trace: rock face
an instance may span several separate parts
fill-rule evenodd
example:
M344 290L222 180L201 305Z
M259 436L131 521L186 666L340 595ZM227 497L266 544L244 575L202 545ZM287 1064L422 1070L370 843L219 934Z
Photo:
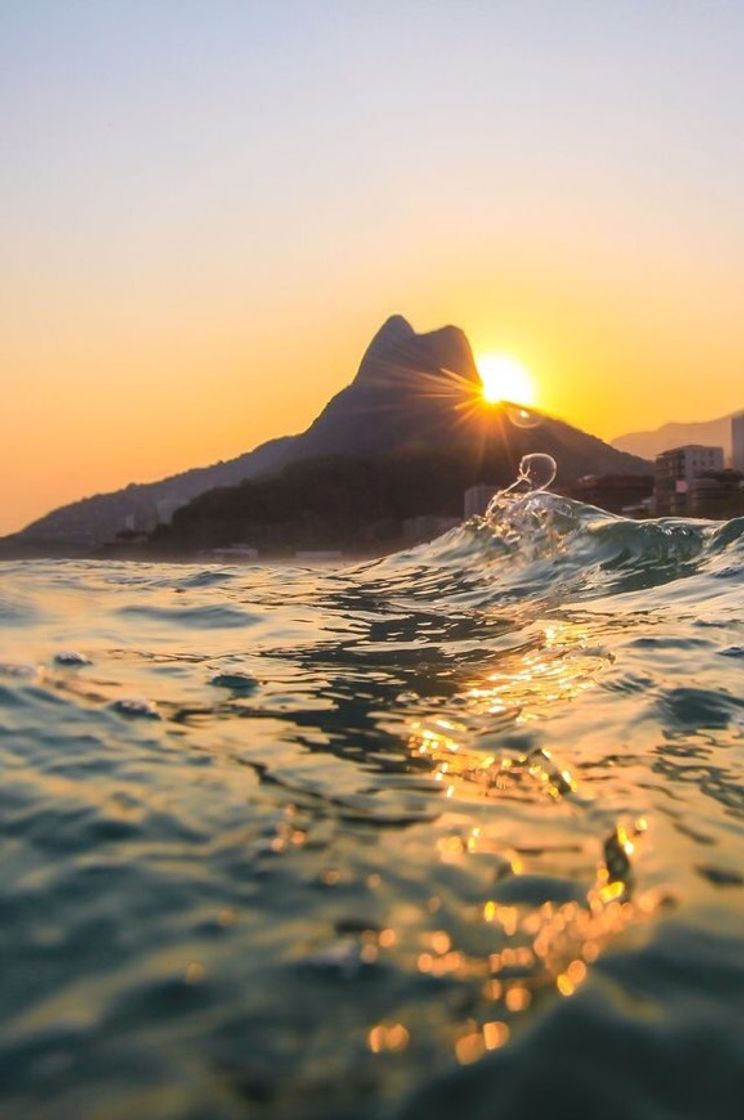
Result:
M559 461L559 485L588 473L632 473L648 471L648 464L558 420L543 415L536 426L525 430L509 422L508 410L484 407L479 396L479 379L468 340L460 329L450 326L420 335L398 314L388 319L370 342L352 384L336 394L305 433L268 442L234 460L192 470L156 483L130 486L120 491L88 498L56 510L5 541L12 548L57 552L88 550L113 539L121 530L148 531L171 516L174 510L208 490L277 472L291 462L326 455L376 456L387 453L452 448L472 460L475 475L483 464L483 477L496 481L513 476L522 453L545 450Z
M394 315L384 323L366 350L354 381L334 397L307 431L298 438L291 457L336 454L372 455L409 448L430 446L433 439L452 442L453 422L459 407L477 400L480 383L470 347L463 331L451 326L425 334L416 334L406 320Z

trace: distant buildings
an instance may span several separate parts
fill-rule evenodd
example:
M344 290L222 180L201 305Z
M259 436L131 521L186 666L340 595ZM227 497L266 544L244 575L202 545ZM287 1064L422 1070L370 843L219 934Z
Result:
M464 517L466 521L472 517L484 515L492 498L498 492L498 487L494 485L486 483L480 483L465 491L464 498Z
M656 516L676 515L716 519L728 518L744 514L744 411L731 417L733 468L724 469L724 452L722 447L690 444L671 449L659 455L656 459L654 498L654 512Z
M568 491L568 496L607 511L617 513L630 512L634 515L652 495L654 487L654 476L650 474L646 475L626 474L593 474L581 477Z
M691 444L668 450L657 456L656 463L654 493L654 511L657 516L677 515L683 516L692 514L690 492L694 481L709 472L723 472L724 462L723 448Z
M702 517L716 519L722 519L741 515L744 511L744 472L737 470L727 469L719 471L707 471L693 480L689 493L689 514L694 517Z
M739 412L733 416L731 421L732 443L732 462L734 470L744 471L744 412Z

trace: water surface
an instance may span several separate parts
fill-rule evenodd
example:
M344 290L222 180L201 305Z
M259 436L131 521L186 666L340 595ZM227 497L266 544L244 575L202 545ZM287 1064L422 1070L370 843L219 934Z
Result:
M3 1118L344 1120L601 1116L613 1118L738 1117L744 1105L744 521L633 523L543 493L518 503L518 514L462 527L433 543L377 563L340 570L43 561L0 564L0 949L0 1093Z

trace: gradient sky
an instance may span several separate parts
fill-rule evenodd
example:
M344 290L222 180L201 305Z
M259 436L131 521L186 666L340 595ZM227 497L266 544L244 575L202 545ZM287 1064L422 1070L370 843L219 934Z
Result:
M604 437L674 419L705 419L744 406L744 129L744 3L707 0L82 0L0 0L0 531L10 531L64 501L238 454L266 438L303 429L331 395L351 379L369 338L388 314L400 311L421 331L453 322L465 329L476 352L507 351L532 366L542 407Z

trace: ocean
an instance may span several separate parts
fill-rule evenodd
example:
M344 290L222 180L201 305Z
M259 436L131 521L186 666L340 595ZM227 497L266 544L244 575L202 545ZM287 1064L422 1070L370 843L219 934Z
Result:
M4 1120L386 1120L599 1117L608 1120L739 1118L744 1110L744 522L627 521L545 492L507 501L497 517L474 521L425 546L346 569L40 561L0 564L0 1111Z

